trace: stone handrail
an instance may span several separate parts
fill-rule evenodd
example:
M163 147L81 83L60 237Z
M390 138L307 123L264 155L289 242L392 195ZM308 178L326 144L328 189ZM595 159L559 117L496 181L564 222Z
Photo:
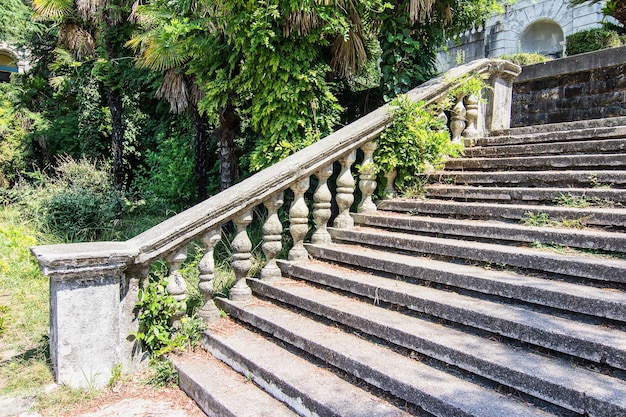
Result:
M187 243L199 238L205 246L205 255L200 264L200 290L206 301L200 315L208 320L217 314L212 300L213 248L220 238L219 229L230 220L236 225L236 235L231 244L236 281L230 296L236 300L249 298L250 292L244 279L250 268L250 242L245 229L252 219L251 210L264 204L269 214L264 227L264 252L268 262L260 275L269 278L279 275L274 258L280 250L282 227L276 213L282 202L282 192L290 188L295 195L290 210L290 230L295 244L288 257L293 260L307 258L302 243L308 229L308 208L302 197L309 187L309 177L317 176L319 184L314 196L313 214L318 228L311 240L319 242L329 242L326 224L330 217L331 196L325 181L332 175L332 165L339 160L342 168L337 180L337 201L340 211L334 227L350 227L351 219L348 211L353 202L354 180L350 170L357 149L363 149L366 159L371 157L376 145L368 145L384 130L391 120L390 106L386 105L308 147L199 204L124 242L101 242L40 246L31 248L42 269L50 277L51 317L51 358L57 381L74 386L101 385L107 382L112 369L118 362L130 368L142 352L129 336L137 328L135 307L137 291L150 263L165 258L170 266L168 291L182 302L185 298L185 286L178 270L185 258ZM476 132L500 130L509 126L512 80L521 72L519 67L506 61L483 59L455 68L409 92L410 99L431 104L446 96L465 74L485 74L491 87L480 118L477 109L470 124L470 110L478 107L475 102L468 106L468 125ZM365 200L358 210L372 210L371 195L376 186L374 176L361 173L360 184Z

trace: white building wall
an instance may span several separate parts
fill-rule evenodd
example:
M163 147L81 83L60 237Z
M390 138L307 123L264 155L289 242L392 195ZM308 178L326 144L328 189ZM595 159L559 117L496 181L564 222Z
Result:
M478 56L474 53L479 49L473 46L470 54L463 43L457 46L454 42L450 43L447 51L439 54L438 60L440 70L444 71L449 68L458 64L458 57L465 55L465 62L484 57L494 57L521 52L520 41L526 29L535 22L542 21L551 21L559 25L563 32L564 38L577 32L599 26L604 17L601 12L603 5L600 3L592 5L571 6L568 0L557 0L553 1L541 0L517 0L514 4L506 6L505 13L498 15L486 22L484 33L485 48L483 53Z

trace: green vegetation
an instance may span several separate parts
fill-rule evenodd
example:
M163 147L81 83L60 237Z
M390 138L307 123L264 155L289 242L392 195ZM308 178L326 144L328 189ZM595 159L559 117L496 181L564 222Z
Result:
M624 45L626 40L626 34L622 34L615 30L607 27L601 27L578 32L567 37L566 41L567 55L573 55L600 50L605 48L618 47Z
M548 213L540 212L539 213L527 212L520 220L521 223L527 226L540 227L560 227L581 229L587 227L587 221L594 216L586 216L579 218L571 219L565 218L557 219L551 218Z
M385 181L383 172L397 171L396 186L401 190L414 184L417 180L416 175L423 173L432 167L438 168L445 163L446 157L459 155L462 151L462 145L452 143L444 121L440 119L433 109L428 109L424 102L412 102L406 95L398 96L392 103L393 107L393 120L391 124L380 136L378 140L379 145L374 154L374 160L380 171L379 182L383 186Z
M506 60L521 66L547 62L552 60L554 58L547 57L541 54L535 53L515 53L517 54L503 55L498 58L501 59Z
M75 2L64 0L0 0L0 40L30 50L31 69L0 85L0 344L4 361L0 371L0 394L37 395L39 408L63 407L94 393L60 388L52 395L41 395L43 386L51 382L48 346L48 281L41 273L28 247L48 243L128 239L176 213L325 136L338 126L344 108L359 106L359 114L424 81L433 74L435 51L450 37L465 30L497 10L497 0L453 0L441 2L388 2L381 0L355 2L201 1L196 2L155 0L137 7L125 0ZM170 327L171 310L178 308L163 290L168 273L162 264L152 265L150 283L141 293L142 327L137 335L159 358L166 352L195 346L203 326L193 315L200 303L197 264L203 252L192 242L188 260L179 272L189 281L188 315L175 330ZM449 145L437 119L425 114L417 121L405 120L403 142L411 141L426 153L418 158L412 155L408 163L422 167L439 164ZM234 277L228 266L229 232L217 248L215 294L226 295ZM362 92L378 101L363 106L352 96ZM168 381L166 365L155 360L156 372ZM252 241L260 242L261 224L252 224ZM255 245L255 271L263 265L259 245ZM121 369L116 369L111 384L119 380ZM421 129L434 135L427 141Z
M566 194L562 194L554 200L555 204L565 207L582 208L596 207L597 208L608 208L621 207L622 204L606 198L590 197L585 195L579 196L568 193Z

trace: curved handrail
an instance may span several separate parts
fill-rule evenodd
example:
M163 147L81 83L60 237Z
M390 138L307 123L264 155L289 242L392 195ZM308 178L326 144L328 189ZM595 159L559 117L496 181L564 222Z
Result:
M97 242L38 246L31 249L45 273L64 277L79 276L82 271L91 270L95 273L125 268L134 265L144 265L159 259L194 239L222 225L238 214L260 205L275 193L289 188L295 181L311 175L379 135L391 120L390 105L385 105L306 148L259 172L226 190L202 202L124 242ZM445 74L429 81L410 91L407 96L414 101L435 102L458 84L454 81L468 74L498 73L500 77L511 79L519 74L521 68L507 61L482 59L452 69Z

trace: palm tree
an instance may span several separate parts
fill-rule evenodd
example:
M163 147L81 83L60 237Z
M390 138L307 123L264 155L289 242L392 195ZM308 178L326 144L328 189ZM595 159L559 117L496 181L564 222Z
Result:
M33 0L33 5L35 12L39 17L57 22L59 26L58 43L60 47L70 50L78 60L84 61L88 60L103 59L108 62L109 68L113 68L115 61L121 57L121 46L109 33L118 29L127 22L130 11L130 4L128 0ZM111 83L105 83L105 89L108 107L111 115L112 131L111 135L114 185L119 191L123 188L126 176L123 160L124 130L123 115L122 92ZM98 44L105 53L98 56Z

